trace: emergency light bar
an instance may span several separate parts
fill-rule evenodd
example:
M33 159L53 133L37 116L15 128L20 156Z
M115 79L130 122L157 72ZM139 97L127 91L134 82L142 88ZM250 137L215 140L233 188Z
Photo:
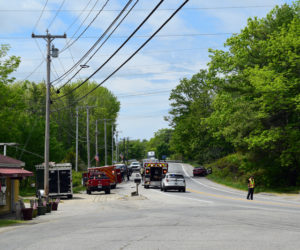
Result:
M144 166L147 167L168 167L168 163L145 163Z

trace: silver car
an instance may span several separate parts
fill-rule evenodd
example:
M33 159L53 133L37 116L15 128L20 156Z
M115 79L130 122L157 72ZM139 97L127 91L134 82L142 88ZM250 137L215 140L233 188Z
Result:
M162 180L161 186L161 190L165 192L168 190L176 190L184 192L186 191L186 184L185 179L183 175L179 173L167 173L165 177Z
M138 171L140 171L141 166L139 162L132 162L129 167L133 172Z

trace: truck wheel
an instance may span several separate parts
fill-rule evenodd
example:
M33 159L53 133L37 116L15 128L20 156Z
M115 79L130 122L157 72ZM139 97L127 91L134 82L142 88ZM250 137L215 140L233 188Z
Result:
M112 185L111 184L111 189L115 189L116 188L116 184Z
M149 185L145 185L144 187L145 189L149 189Z
M87 194L89 194L90 196L91 192L90 190L86 190Z
M69 199L72 199L73 197L73 195L67 195L68 200Z
M186 192L186 188L184 188L183 187L182 192Z
M110 188L109 188L105 190L105 194L110 194L110 190L111 192Z

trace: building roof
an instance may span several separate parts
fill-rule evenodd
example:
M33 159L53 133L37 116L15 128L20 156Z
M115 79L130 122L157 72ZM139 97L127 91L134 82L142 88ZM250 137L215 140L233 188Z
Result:
M18 177L34 176L33 175L33 173L29 171L23 169L15 168L0 168L0 176Z
M8 167L16 168L20 168L25 166L25 163L16 159L0 154L0 168L3 167L7 168Z

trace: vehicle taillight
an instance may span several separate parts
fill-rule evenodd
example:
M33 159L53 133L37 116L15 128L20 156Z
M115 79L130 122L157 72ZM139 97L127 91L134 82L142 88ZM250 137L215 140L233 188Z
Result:
M149 174L150 172L150 170L148 169L146 169L146 174Z
M166 174L167 172L166 168L165 170L164 168L163 173Z

